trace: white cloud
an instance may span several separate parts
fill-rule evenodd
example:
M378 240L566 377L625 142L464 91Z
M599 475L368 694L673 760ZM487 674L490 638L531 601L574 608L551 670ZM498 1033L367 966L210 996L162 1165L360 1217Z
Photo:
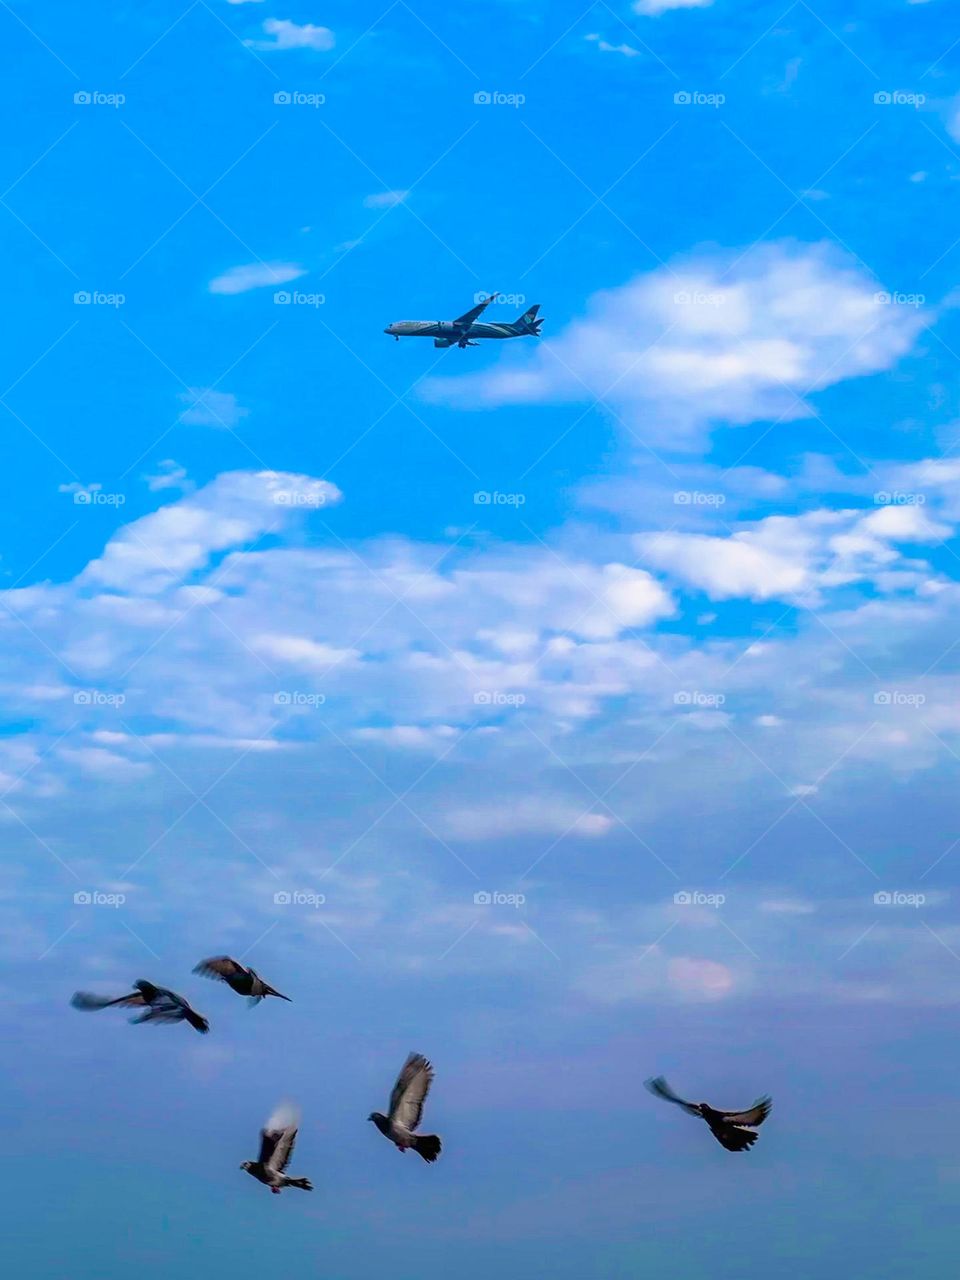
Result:
M644 16L658 16L667 11L679 9L704 8L711 6L714 0L635 0L633 7L634 12Z
M235 266L211 281L208 287L211 293L226 295L235 295L257 288L274 286L289 282L306 274L306 269L298 263L275 261L253 263Z
M81 574L80 582L114 590L131 590L150 595L162 590L207 564L216 552L252 543L262 535L281 529L300 508L339 501L340 493L333 484L303 476L272 472L231 472L222 474L199 492L126 525L108 542L102 557L91 562Z
M618 45L613 45L596 33L592 33L584 37L586 41L595 43L599 51L603 52L618 53L628 58L636 57L640 55L640 51L624 42Z
M363 202L364 207L373 209L388 208L398 205L404 202L409 194L409 190L393 190L373 194L366 197Z
M271 19L263 21L263 31L270 39L246 40L247 46L260 51L269 51L299 49L311 49L324 52L331 50L335 44L335 34L328 28L309 23L300 25L285 19Z
M544 348L513 351L489 372L430 380L423 389L428 398L467 409L514 403L565 402L598 399L616 406L639 432L688 448L713 423L798 418L810 413L803 397L842 380L887 369L908 351L927 319L917 310L884 304L875 283L831 246L778 243L695 258L636 277L625 285L592 296L586 317L575 320Z
M922 577L922 566L905 560L891 544L901 542L939 542L952 533L949 525L932 520L920 506L888 506L869 512L816 510L800 516L768 516L724 537L695 533L638 534L634 541L643 560L716 600L743 597L755 600L808 596L812 603L824 589L868 580L887 590L917 586Z
M154 492L176 488L183 489L189 486L189 482L186 470L173 459L165 459L158 463L156 473L152 475L144 475L149 491Z
M232 428L242 418L248 415L249 410L239 405L234 394L220 391L207 387L189 387L177 397L187 406L180 414L180 422L191 425L205 425Z

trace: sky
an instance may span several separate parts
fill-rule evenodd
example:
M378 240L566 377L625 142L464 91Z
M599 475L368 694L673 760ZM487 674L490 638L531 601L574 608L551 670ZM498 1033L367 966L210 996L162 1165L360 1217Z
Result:
M6 484L0 510L0 925L4 1243L11 1276L100 1280L319 1274L330 1280L509 1277L936 1280L954 1273L960 1200L955 1060L960 989L960 841L955 814L960 737L960 315L960 49L950 0L668 0L321 3L317 0L126 0L107 6L15 0L0 3L9 114L0 198L8 319L0 363ZM424 1125L445 1143L436 1166L397 1154L369 1124L410 1049L436 1064ZM509 321L539 302L544 337L449 350L382 332L395 319L453 319L495 290L487 317ZM212 1022L209 1036L69 1008L75 989L119 995L141 976L184 993ZM700 1124L643 1091L657 1073L685 1097L732 1109L770 1092L775 1108L749 1155L730 1156ZM290 1098L304 1115L291 1170L317 1189L274 1197L240 1172L275 1104ZM236 955L293 999L254 1008L191 970L211 954Z

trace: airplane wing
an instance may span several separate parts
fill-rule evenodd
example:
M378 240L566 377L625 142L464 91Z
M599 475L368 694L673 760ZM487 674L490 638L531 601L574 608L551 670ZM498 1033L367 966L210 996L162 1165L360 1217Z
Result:
M456 326L466 328L473 324L484 310L499 294L493 293L482 302L473 307L465 314L453 321Z

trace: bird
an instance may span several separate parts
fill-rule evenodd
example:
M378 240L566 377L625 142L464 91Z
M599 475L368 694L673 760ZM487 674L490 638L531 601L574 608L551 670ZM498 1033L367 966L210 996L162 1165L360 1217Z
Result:
M748 1150L757 1140L758 1134L752 1131L764 1122L772 1107L772 1099L767 1096L758 1099L751 1108L743 1111L719 1111L704 1103L695 1104L684 1100L674 1093L663 1077L657 1077L646 1081L646 1087L658 1097L678 1105L690 1114L705 1120L714 1136L727 1150L734 1152Z
M147 1009L138 1017L131 1019L132 1024L148 1022L165 1023L187 1021L198 1032L205 1034L209 1031L209 1023L207 1019L195 1011L184 998L173 992L141 979L133 984L135 990L130 994L111 999L80 991L76 992L70 1001L73 1007L87 1012L114 1006Z
M299 1114L296 1108L285 1104L277 1108L261 1132L261 1143L258 1161L244 1161L239 1167L270 1188L273 1194L279 1194L284 1187L293 1187L312 1192L313 1186L309 1179L290 1177L284 1172L294 1149L299 1125Z
M203 960L195 966L193 972L211 979L225 982L235 992L249 998L251 1008L269 995L290 1002L289 998L268 985L254 970L243 965L229 956L218 956Z
M383 1135L392 1141L402 1153L412 1147L427 1163L435 1162L441 1150L441 1139L435 1135L420 1135L414 1132L420 1124L424 1102L433 1079L434 1070L430 1062L421 1054L410 1053L402 1068L391 1093L388 1116L376 1111L368 1117Z

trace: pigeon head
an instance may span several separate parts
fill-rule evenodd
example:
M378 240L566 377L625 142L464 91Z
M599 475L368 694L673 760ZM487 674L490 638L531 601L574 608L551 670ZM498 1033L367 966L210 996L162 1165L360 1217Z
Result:
M253 1162L249 1161L245 1161L240 1165L240 1170L249 1172L253 1166Z
M379 1112L373 1112L368 1117L368 1121L372 1121L376 1126L380 1132L386 1134L389 1129L389 1121L386 1116Z

